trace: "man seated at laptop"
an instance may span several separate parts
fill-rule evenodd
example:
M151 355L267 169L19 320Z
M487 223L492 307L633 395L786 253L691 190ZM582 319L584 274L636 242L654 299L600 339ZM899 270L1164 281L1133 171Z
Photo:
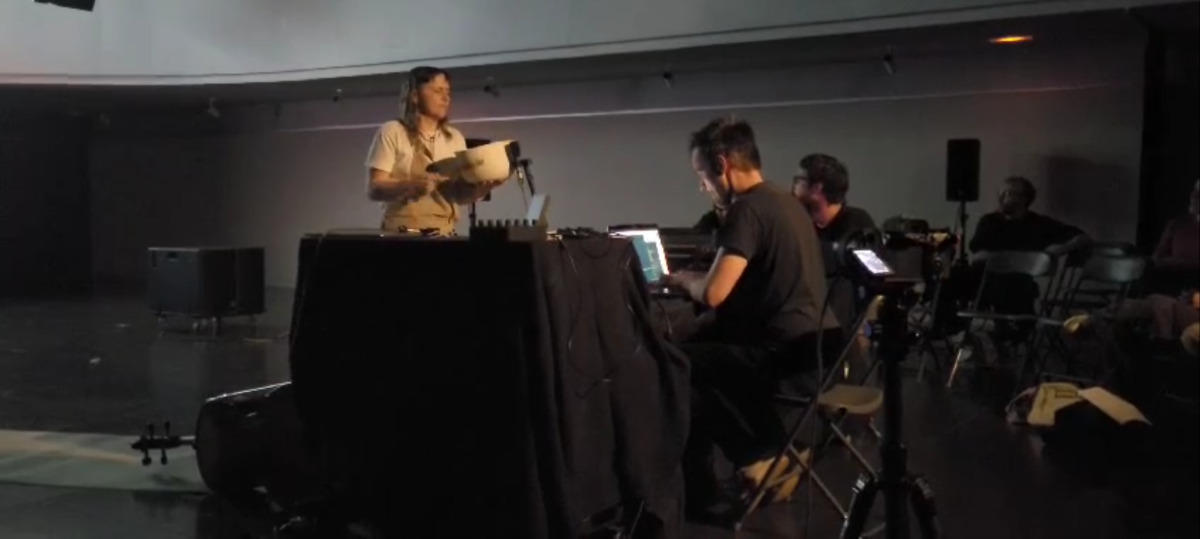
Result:
M674 272L668 279L687 290L693 300L713 309L713 322L679 347L691 360L694 404L691 432L684 461L688 509L693 516L706 515L719 496L712 463L713 443L720 445L725 456L735 465L746 489L752 489L764 481L772 459L785 443L786 434L772 402L781 378L816 367L816 343L820 334L827 361L833 361L842 342L841 331L832 314L820 315L826 285L821 250L810 216L790 195L764 182L753 130L746 122L719 118L692 135L690 145L692 165L705 187L720 198L729 210L718 234L718 256L708 272ZM775 490L774 499L785 499L798 481L790 481ZM797 463L785 462L775 474L781 473Z

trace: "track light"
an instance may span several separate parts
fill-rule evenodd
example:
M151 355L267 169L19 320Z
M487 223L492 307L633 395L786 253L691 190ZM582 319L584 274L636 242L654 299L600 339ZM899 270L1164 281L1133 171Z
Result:
M338 88L339 89L336 89L333 97L332 100L334 103L339 103L341 99L342 95L342 89Z
M888 52L883 56L882 63L884 71L890 76L896 74L896 68L893 54L889 48Z
M221 115L215 104L217 98L210 98L208 102L208 106L205 112L207 116L208 116L214 119L219 119Z
M667 88L673 88L675 81L673 72L669 70L664 71L661 76L664 84Z
M993 44L1003 45L1008 44L1018 44L1031 42L1034 38L1029 35L1006 35L1004 36L999 36L991 38L989 42Z

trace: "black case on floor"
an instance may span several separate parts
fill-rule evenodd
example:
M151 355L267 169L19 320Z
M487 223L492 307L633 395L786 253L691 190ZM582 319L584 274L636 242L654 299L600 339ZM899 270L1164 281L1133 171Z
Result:
M264 252L262 248L189 247L183 248L155 248L148 251L148 290L150 310L159 315L184 315L202 318L262 314L264 310L264 283L265 279Z

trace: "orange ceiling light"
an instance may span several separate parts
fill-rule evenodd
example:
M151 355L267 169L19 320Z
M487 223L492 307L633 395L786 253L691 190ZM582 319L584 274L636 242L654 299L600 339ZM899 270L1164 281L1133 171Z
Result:
M993 44L1015 44L1031 42L1034 38L1029 35L1006 35L992 38L988 41Z

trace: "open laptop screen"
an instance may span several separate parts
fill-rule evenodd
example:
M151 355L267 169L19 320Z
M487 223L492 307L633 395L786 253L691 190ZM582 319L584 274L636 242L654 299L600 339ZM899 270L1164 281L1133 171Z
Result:
M629 229L612 231L612 235L631 239L634 245L647 283L654 283L660 281L664 275L669 275L666 253L658 229Z

